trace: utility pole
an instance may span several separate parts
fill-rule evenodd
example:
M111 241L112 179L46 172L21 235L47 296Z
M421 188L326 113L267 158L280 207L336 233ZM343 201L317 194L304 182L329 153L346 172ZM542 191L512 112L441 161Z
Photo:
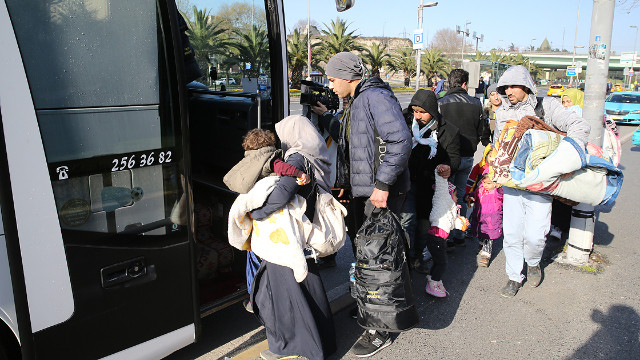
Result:
M603 123L604 103L609 66L612 30L615 4L615 0L594 0L589 41L589 45L583 113L583 118L589 122L591 129L589 141L594 144L601 146L603 142ZM572 209L571 224L566 253L568 262L575 265L583 265L587 263L593 247L593 240L595 221L595 214L593 206L580 203Z
M424 0L421 0L418 10L418 30L422 30L423 12L423 7L433 7L438 5L438 2L430 2L424 5ZM416 60L417 64L416 65L417 68L416 73L416 91L419 90L420 75L421 61L421 56L422 48L417 49ZM422 42L424 45L424 37Z
M462 42L461 59L461 63L460 67L462 68L462 65L464 61L464 54L465 40L465 36L468 37L469 35L468 25L472 23L470 22L466 22L464 26L464 30L462 30L460 26L457 26L457 34L462 33Z
M634 25L631 25L630 28L634 28L636 29L636 33L634 43L634 57L632 65L632 70L633 68L635 72L636 56L637 58L636 52L636 48L638 33L638 26ZM637 81L637 72L635 76L635 77Z
M308 52L307 61L307 74L310 79L311 69L311 54L310 29L310 0L308 0L308 13L307 34L307 48Z
M575 67L576 44L577 40L577 36L579 21L580 8L581 0L578 0L578 8L576 24L576 29L574 37L572 64L573 67ZM570 77L570 84L573 84L573 77L574 76ZM594 2L594 8L595 6L595 0Z

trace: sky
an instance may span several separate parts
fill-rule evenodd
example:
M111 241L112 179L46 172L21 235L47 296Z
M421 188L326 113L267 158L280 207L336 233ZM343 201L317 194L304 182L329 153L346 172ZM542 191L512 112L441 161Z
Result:
M455 29L457 24L463 27L466 22L472 22L468 26L471 33L484 34L484 42L478 44L479 50L485 52L493 48L506 48L512 43L518 47L525 48L532 45L538 48L546 36L553 48L563 48L572 51L576 34L576 22L578 22L576 46L585 46L576 50L577 54L586 53L588 47L592 17L593 0L547 0L506 2L490 0L486 1L470 0L439 0L437 6L424 9L423 20L425 42L428 43L437 30L445 28ZM411 37L417 26L419 0L356 0L353 8L340 14L336 10L334 0L284 0L285 21L289 31L296 22L302 19L306 21L309 8L311 20L315 20L322 27L338 17L350 23L349 30L355 30L355 34L363 36ZM629 10L632 0L616 0L616 8L614 14L611 48L616 53L633 51L638 31L629 25L637 25L640 29L640 5ZM215 9L220 0L189 0L194 6ZM260 0L243 0L247 2L254 1L256 7L264 3ZM470 38L468 42L475 43L475 39Z

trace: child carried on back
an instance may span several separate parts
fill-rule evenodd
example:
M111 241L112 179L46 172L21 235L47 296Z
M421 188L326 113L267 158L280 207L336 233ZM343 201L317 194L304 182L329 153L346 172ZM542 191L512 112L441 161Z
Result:
M479 248L478 265L484 267L488 267L491 261L493 240L499 238L503 233L502 225L503 209L503 190L499 184L491 180L489 172L488 159L492 156L491 145L488 145L484 152L482 160L474 166L470 175L466 192L465 199L469 207L474 206L471 216L471 234L479 239Z

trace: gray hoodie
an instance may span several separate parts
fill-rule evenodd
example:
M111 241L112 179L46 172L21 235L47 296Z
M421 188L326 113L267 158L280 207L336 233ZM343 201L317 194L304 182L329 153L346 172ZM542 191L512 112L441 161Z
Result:
M526 116L536 116L535 112L535 108L538 102L536 97L537 91L536 87L526 67L519 65L510 68L499 78L497 92L501 95L503 102L496 112L496 123L494 135L494 139L498 138L505 124L509 120L519 120ZM591 127L589 123L573 112L568 110L555 98L544 98L542 104L545 116L543 121L559 130L567 133L567 136L585 145L588 140ZM529 96L523 101L512 105L505 93L505 89L507 85L521 85L529 89Z

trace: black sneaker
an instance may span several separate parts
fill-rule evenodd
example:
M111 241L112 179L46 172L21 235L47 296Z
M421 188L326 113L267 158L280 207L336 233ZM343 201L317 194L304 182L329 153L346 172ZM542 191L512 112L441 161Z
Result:
M261 359L266 360L281 360L288 359L307 360L307 358L301 356L293 355L288 356L284 355L279 355L272 352L268 349L261 352L260 351L260 355Z
M350 350L355 356L360 357L367 357L371 356L375 354L392 343L388 332L380 333L382 332L371 330L365 330L364 332L355 344L354 344Z
M509 280L507 284L501 291L501 295L504 297L514 297L517 293L521 286L521 283L511 280Z
M527 271L527 283L532 287L536 287L541 283L542 277L542 272L539 264L535 266L528 266Z

